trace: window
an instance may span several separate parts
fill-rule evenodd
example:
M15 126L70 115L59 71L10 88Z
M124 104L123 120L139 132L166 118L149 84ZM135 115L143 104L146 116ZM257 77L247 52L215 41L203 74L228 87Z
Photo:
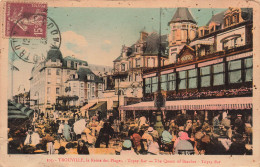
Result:
M59 78L57 78L57 84L60 84L61 83L61 79Z
M135 74L135 81L138 81L139 76L137 75L139 74Z
M84 83L81 83L81 87L84 87Z
M121 64L121 71L125 71L126 69L125 68L125 64Z
M92 87L92 92L91 90L92 97L96 96L94 94L95 89L96 88Z
M140 67L140 65L141 59L139 58L134 60L136 60L136 67Z
M167 74L163 74L165 75L161 75L161 89L166 91L167 89Z
M179 79L179 86L178 84L179 88L180 89L186 89L186 85L187 71L180 71L179 73L179 77L180 81Z
M201 83L201 87L209 87L210 85L210 67L212 66L204 66L206 67L201 67L200 69Z
M67 74L69 75L70 74L70 70L67 70Z
M218 64L213 65L213 86L224 85L224 77L225 79L224 74L224 64L222 63Z
M129 63L129 68L132 68L132 65L130 60Z
M188 77L189 75L188 82L188 88L197 88L197 69L190 69L192 70L188 70Z
M56 94L60 94L60 88L56 88Z
M154 67L155 65L155 59L153 58L148 58L147 61L147 66L150 67Z
M47 89L47 94L50 94L51 92L51 88L49 86Z
M51 98L49 96L47 99L47 104L50 104Z
M171 73L169 74L168 75L168 90L176 90L176 73Z
M253 72L253 59L251 58L247 58L247 60L246 58L244 62L245 68L245 81L248 82L253 80L253 74L252 76Z
M99 84L99 90L103 89L102 88L102 84Z
M56 75L60 75L60 69L57 69L56 71Z
M90 88L90 84L88 82L88 88Z
M51 69L48 69L48 75L51 75Z
M227 50L228 48L228 41L226 40L227 41L223 41L223 50Z
M145 81L145 93L151 93L151 78L146 78Z
M51 78L47 78L47 84L51 84Z
M242 81L242 77L241 60L236 60L234 61L229 61L228 64L228 75L229 83L241 83Z
M129 82L132 81L132 75L129 75Z
M158 77L152 77L152 92L156 92L158 89Z
M172 31L172 39L175 40L175 31Z

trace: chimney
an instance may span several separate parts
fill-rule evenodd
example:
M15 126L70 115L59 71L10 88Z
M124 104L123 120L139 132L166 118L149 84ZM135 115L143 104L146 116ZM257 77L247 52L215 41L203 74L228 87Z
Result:
M147 38L148 34L147 32L141 31L140 36L140 40L143 41Z

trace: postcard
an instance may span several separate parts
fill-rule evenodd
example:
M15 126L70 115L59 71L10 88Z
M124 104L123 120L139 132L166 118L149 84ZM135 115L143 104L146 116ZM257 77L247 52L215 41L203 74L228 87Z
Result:
M4 0L0 2L1 18L0 59L0 120L0 166L172 166L259 166L259 102L258 78L259 64L259 1L195 1L171 0L155 1L82 1L49 0L41 1Z

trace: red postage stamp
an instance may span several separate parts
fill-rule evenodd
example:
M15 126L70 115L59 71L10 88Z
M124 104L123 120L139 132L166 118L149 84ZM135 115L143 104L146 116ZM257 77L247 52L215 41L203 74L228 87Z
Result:
M46 38L46 34L47 12L47 4L45 3L23 3L11 2L7 2L6 4L6 8L5 15L6 13L5 22L6 23L5 30L5 36L8 37L14 37L35 38Z

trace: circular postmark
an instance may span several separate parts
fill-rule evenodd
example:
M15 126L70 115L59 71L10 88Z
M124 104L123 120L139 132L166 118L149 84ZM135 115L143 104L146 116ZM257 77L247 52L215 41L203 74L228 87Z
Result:
M24 25L24 22L28 22L28 18L23 18L17 21L17 22L12 29L10 36L11 47L15 54L16 55L21 59L26 62L30 63L34 63L40 62L46 60L47 55L48 51L52 48L60 48L61 42L61 34L59 29L57 25L54 21L54 20L49 17L45 16L46 20L42 20L42 24L46 24L46 38L24 38L26 37L20 38L16 37L17 33L19 33L20 32L15 30L20 29L20 25ZM33 15L34 19L32 20L37 20L37 17L41 17L41 15ZM41 31L37 29L36 28L36 33L41 33Z

